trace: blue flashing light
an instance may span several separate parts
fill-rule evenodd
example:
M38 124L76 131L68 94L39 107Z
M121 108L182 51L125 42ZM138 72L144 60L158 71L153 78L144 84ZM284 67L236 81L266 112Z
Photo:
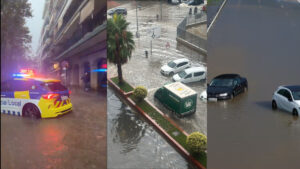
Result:
M107 84L101 84L101 87L107 87Z
M103 68L101 69L95 69L91 71L93 72L107 72L107 69Z
M21 73L17 73L12 75L13 77L17 77L21 78L28 77L30 75Z

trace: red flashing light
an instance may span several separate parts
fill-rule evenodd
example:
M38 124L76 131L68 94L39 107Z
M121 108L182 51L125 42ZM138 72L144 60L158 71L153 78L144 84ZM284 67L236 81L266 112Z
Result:
M107 64L103 64L102 63L101 68L107 69Z
M21 68L20 73L26 74L30 76L33 76L35 73L36 72L32 69L22 69Z
M45 99L49 99L47 100L51 99L56 98L60 95L59 94L49 93L51 94L46 94L41 96Z
M71 95L71 90L69 90L69 95Z

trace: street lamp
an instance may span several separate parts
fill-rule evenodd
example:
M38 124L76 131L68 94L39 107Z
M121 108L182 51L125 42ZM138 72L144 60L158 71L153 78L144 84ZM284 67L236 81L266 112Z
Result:
M138 9L137 0L136 2L136 20L137 26L136 37L139 38L138 24L138 20L137 7Z

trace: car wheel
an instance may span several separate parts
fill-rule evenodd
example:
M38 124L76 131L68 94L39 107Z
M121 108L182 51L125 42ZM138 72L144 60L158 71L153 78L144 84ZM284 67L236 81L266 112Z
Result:
M170 72L169 75L169 76L173 76L174 74L174 72Z
M244 90L245 93L248 89L245 85Z
M273 100L272 103L272 109L275 110L277 109L277 104L275 100Z
M299 114L297 110L295 109L293 109L293 115L298 116Z
M229 95L231 96L228 98L233 99L234 96L233 93Z
M23 114L25 117L36 118L41 118L41 115L39 110L36 106L32 104L29 104L25 106Z

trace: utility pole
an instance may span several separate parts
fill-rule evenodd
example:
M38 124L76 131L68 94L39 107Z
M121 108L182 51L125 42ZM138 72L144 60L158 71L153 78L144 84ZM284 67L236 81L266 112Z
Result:
M137 5L137 0L136 3L136 20L137 26L136 37L139 38L138 24L138 17L137 10L138 6Z
M162 19L162 0L160 0L160 11L161 21Z

